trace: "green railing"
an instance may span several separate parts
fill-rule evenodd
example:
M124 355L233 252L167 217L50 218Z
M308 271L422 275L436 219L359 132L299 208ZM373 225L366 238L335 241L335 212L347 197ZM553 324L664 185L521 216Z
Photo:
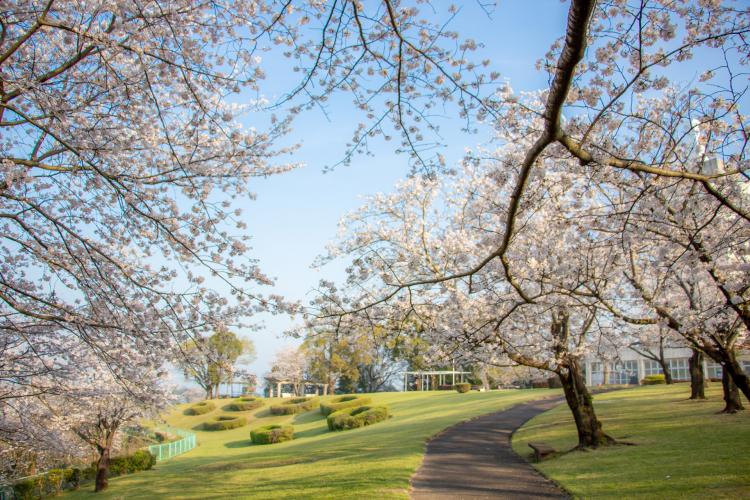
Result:
M151 445L147 448L156 458L157 461L167 460L191 450L196 447L196 435L192 432L180 429L169 427L162 427L160 429L172 434L179 435L182 439L158 445Z

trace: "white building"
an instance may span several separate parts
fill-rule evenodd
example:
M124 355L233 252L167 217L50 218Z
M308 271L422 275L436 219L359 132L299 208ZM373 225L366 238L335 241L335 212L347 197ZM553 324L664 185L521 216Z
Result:
M593 386L611 384L627 384L638 385L647 375L655 375L664 373L658 362L647 358L630 349L625 349L617 355L618 361L606 361L592 356L585 359L584 367L587 386ZM687 348L665 348L664 353L674 382L690 381L689 360L693 352ZM704 356L704 374L707 379L720 380L722 376L722 367L716 363ZM750 353L743 353L738 356L745 372L750 374Z

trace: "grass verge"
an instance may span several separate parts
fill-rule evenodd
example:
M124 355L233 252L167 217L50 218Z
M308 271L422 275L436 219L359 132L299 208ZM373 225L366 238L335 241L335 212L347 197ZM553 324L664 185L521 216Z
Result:
M595 408L606 432L616 438L637 444L634 446L618 446L589 451L567 453L535 465L542 473L560 484L575 496L581 498L660 498L750 498L750 411L731 415L716 415L723 407L720 384L711 384L706 401L689 401L689 384L676 384L671 386L647 386L595 396ZM521 455L530 458L529 442L544 442L559 450L569 450L578 443L572 416L564 404L529 421L513 437L513 449Z

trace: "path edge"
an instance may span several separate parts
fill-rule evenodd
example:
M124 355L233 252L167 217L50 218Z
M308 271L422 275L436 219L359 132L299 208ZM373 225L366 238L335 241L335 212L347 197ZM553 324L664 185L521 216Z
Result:
M407 491L410 495L414 491L412 481L422 464L427 453L427 449L432 441L436 439L453 428L474 420L485 417L492 414L503 412L524 404L546 401L561 398L560 402L551 408L538 414L545 413L555 408L565 402L564 395L554 395L517 403L502 409L467 418L451 425L439 431L431 436L425 441L423 449L422 461L410 476ZM519 426L512 431L509 437L510 450L530 465L534 470L538 474L554 484L573 499L574 497L567 489L563 487L556 481L548 477L540 471L530 462L527 459L513 451L512 446L512 439L517 429L521 427L536 416L535 415L525 421Z

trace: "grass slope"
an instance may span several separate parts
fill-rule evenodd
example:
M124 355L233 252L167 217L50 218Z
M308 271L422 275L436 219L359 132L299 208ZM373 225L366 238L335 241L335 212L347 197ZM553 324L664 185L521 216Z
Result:
M373 405L388 405L393 417L377 425L341 432L328 432L325 419L318 410L290 416L271 416L267 406L250 412L225 412L221 409L228 401L216 401L217 409L204 415L188 416L182 413L187 405L179 407L165 419L171 426L196 430L199 447L186 454L158 464L154 470L112 479L108 490L102 494L81 491L69 494L68 498L149 498L202 498L407 498L410 477L422 461L426 440L443 429L463 420L505 408L520 402L555 394L559 391L537 389L460 394L455 392L381 393L371 395ZM250 429L274 423L292 423L295 428L295 441L272 445L252 445L250 439ZM226 431L208 432L200 430L201 423L220 414L247 415L249 426Z
M723 407L720 384L712 384L706 401L688 401L690 387L686 383L670 386L649 386L595 396L595 406L607 433L624 441L633 442L637 446L620 446L593 451L568 453L535 465L543 473L562 485L578 498L660 498L750 498L750 412L746 411L735 415L716 415ZM529 442L544 442L559 450L569 450L577 444L575 425L565 404L529 421L514 436L513 449L523 456L530 456Z

